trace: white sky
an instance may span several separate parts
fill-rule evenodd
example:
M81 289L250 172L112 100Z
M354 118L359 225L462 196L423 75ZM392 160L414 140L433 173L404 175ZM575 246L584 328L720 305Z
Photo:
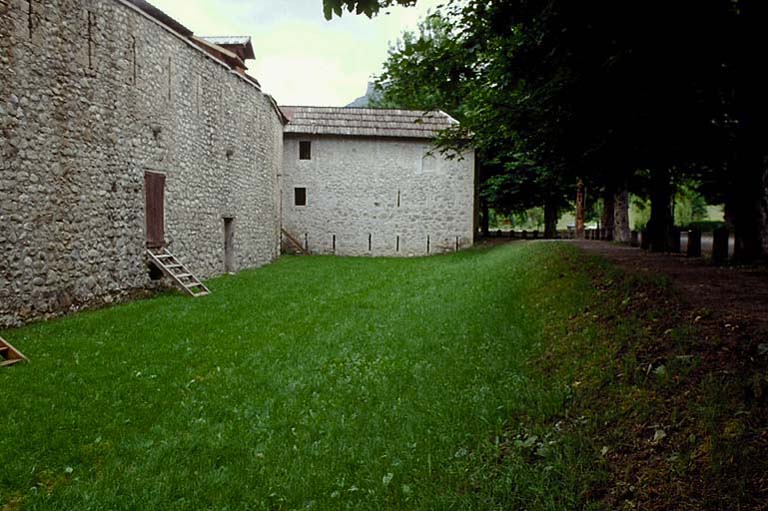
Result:
M395 7L373 19L348 13L341 18L325 21L321 0L148 0L200 36L231 35L252 35L256 60L248 61L249 73L259 80L265 92L272 94L280 105L344 106L365 93L367 84L371 76L379 73L386 58L390 40L394 42L404 30L414 30L420 18L445 0L419 0L417 6L409 8Z

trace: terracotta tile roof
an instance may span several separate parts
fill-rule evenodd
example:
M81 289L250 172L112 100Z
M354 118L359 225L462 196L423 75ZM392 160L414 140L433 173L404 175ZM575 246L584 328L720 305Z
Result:
M433 138L441 131L459 123L443 111L424 112L420 111L354 108L291 106L280 106L281 109L289 121L284 130L284 133L328 135L411 138Z

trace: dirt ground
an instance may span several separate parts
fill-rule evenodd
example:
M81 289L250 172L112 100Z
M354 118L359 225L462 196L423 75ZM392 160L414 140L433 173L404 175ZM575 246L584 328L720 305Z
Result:
M585 357L576 413L595 419L587 434L594 446L611 446L603 455L608 476L604 482L595 484L586 500L607 509L662 511L671 510L768 510L768 267L714 266L708 258L690 258L675 254L657 254L608 242L568 240L588 254L604 258L628 274L619 286L612 275L590 269L596 291L607 302L605 306L587 310L573 317L571 331L578 332L600 322L607 336L596 340L600 350L611 355L592 374L587 370L594 362ZM570 341L566 334L543 358L545 367L557 368L564 357L577 357L582 348L569 348ZM621 334L613 336L611 330L629 322L635 325L631 345L621 344ZM481 243L491 246L511 241L492 238ZM574 259L577 272L585 262ZM655 435L660 429L664 435L658 442Z
M605 436L624 439L632 446L608 456L613 485L609 485L604 503L611 509L685 510L768 509L768 382L766 358L768 343L768 267L714 266L708 258L689 258L675 254L657 254L608 242L590 241L572 241L587 253L601 256L631 275L647 275L664 279L671 292L652 295L652 286L639 290L650 292L629 314L652 333L635 347L642 365L670 364L679 357L679 348L664 335L676 327L694 327L697 335L684 349L687 355L699 360L697 367L666 387L643 394L655 412L655 421L666 426L665 451L649 445L632 425L633 420L620 421L604 430ZM657 319L650 322L643 320L645 310L653 311ZM669 452L679 453L685 463L673 462ZM689 440L698 439L696 448Z
M666 276L672 285L680 294L684 304L695 310L706 311L729 323L755 327L768 331L768 267L714 266L708 258L688 258L679 254L660 254L607 242L578 240L572 242L588 253L598 255L607 259L628 272L650 273Z

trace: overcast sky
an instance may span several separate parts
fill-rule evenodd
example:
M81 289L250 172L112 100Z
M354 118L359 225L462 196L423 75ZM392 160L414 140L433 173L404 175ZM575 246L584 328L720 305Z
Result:
M265 92L273 95L281 105L344 106L364 94L371 75L379 73L387 55L388 43L397 39L403 30L416 28L418 20L445 0L419 0L416 8L391 8L389 16L382 14L373 19L346 13L341 19L325 20L320 0L148 0L200 36L223 35L252 35L256 59L248 62L249 72L260 81Z

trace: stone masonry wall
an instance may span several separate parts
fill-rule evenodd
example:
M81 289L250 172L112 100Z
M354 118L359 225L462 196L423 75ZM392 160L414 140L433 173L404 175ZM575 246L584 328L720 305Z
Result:
M414 256L453 251L471 246L473 242L475 186L474 154L465 154L463 160L449 160L440 156L429 140L291 135L284 138L283 168L281 178L283 227L313 253L327 254L334 253L334 235L336 254L358 256ZM311 160L299 160L299 141L311 141ZM307 206L295 206L295 187L305 187L307 191Z
M234 218L235 267L253 267L273 261L279 254L278 175L282 153L282 125L270 99L251 84L142 13L118 0L0 0L0 328L85 307L108 303L151 285L145 258L145 216L144 173L150 171L166 173L165 230L169 249L203 279L224 272L224 217Z

